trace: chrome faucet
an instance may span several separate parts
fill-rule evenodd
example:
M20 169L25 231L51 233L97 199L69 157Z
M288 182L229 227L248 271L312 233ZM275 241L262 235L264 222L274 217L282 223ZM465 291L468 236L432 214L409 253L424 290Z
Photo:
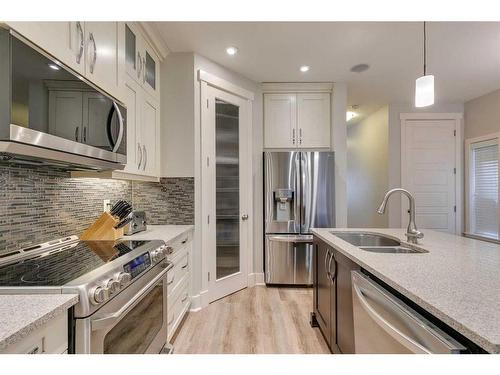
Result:
M409 200L409 206L410 204L409 213L409 223L407 229L406 236L408 242L416 244L418 240L424 237L424 234L417 229L415 222L415 200L409 191L401 188L396 188L388 191L385 196L377 211L379 215L380 214L384 214L389 197L394 193L399 192L407 196Z

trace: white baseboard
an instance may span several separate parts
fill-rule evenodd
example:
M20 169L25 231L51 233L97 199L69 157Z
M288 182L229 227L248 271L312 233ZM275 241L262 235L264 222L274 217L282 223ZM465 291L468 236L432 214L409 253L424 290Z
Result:
M248 275L248 287L252 287L258 285L265 285L264 278L264 273L252 273Z
M191 296L191 303L190 310L191 312L195 312L201 310L201 299L200 294L196 294L198 295Z
M191 306L190 310L191 312L195 312L200 310L209 305L208 292L208 290L203 290L205 291L201 291L198 295L191 296Z

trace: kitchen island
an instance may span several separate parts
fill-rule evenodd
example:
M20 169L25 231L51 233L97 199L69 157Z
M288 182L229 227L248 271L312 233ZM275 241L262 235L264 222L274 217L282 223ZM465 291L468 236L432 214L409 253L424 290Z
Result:
M402 244L406 244L405 229L324 229L313 229L313 234L362 268L471 341L490 353L500 353L500 245L429 230L425 230L425 236L416 246L429 252L406 254L377 253L363 250L335 236L332 232L368 232L382 234L399 240Z

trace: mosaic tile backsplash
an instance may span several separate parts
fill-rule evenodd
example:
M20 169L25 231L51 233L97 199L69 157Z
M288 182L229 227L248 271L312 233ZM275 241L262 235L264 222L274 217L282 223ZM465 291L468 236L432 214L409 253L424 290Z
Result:
M102 213L104 199L109 199L113 202L121 198L132 202L135 209L145 210L150 224L192 224L194 220L194 178L166 178L157 183L133 182L117 180L95 179L73 179L68 172L59 171L49 167L38 167L34 168L17 165L0 165L0 254L71 234L79 234Z

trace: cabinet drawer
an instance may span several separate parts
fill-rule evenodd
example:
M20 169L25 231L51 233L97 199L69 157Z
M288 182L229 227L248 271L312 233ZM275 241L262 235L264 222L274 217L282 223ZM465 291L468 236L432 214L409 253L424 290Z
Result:
M68 329L67 312L66 312L56 317L37 329L22 340L8 347L0 353L5 354L61 354L68 350Z
M177 288L173 294L172 298L169 297L168 310L168 339L170 340L183 317L189 308L190 303L189 292L189 280L186 276L185 278Z
M189 254L187 251L183 251L179 256L175 258L173 262L174 266L168 273L167 278L167 286L168 296L172 295L172 293L183 279L189 272Z
M168 248L169 246L169 251L168 260L172 261L182 249L191 247L192 242L192 231L188 231L172 241L167 243Z

